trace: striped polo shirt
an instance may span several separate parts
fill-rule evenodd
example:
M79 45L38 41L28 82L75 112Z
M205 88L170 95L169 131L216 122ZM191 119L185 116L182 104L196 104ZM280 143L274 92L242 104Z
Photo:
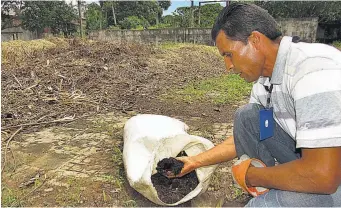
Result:
M271 105L274 110L274 118L278 125L295 140L297 148L310 148L333 147L341 146L341 52L335 48L324 44L312 43L292 43L292 37L286 36L282 38L271 78L267 77L260 77L258 81L254 84L251 94L250 103L257 103L265 107L268 93L264 86L269 86L273 83L273 89L271 95Z

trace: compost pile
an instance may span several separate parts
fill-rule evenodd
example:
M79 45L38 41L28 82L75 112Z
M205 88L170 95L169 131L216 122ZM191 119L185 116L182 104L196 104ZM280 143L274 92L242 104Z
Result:
M199 183L195 170L179 178L170 178L166 177L168 171L172 172L175 175L179 174L184 165L183 162L171 157L172 158L165 158L157 163L157 173L151 176L151 179L161 201L166 203L171 204L175 203L179 201L196 188ZM178 156L183 155L187 155L182 151Z
M182 86L188 82L211 76L217 76L223 71L223 67L212 69L212 65L222 62L220 58L211 53L189 48L184 48L180 51L164 50L154 46L121 42L85 41L74 39L61 39L54 47L39 51L29 51L23 46L6 53L6 62L2 62L2 75L1 79L2 101L1 105L2 111L2 128L29 123L41 123L66 118L79 118L84 116L116 111L120 112L137 111L142 112L147 110L154 113L165 113L160 111L161 106L166 111L170 106L163 106L155 102L161 93L175 86ZM15 53L22 49L20 57Z

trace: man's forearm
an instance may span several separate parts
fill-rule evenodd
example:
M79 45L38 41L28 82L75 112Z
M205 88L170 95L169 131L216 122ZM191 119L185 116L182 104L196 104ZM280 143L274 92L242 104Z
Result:
M195 161L196 165L196 168L215 164L227 161L234 159L237 155L236 153L234 141L233 136L231 136L228 138L223 142L209 150L198 155L192 157L193 161Z
M301 159L297 160L280 165L272 167L260 168L250 167L247 172L246 179L247 183L252 186L258 186L283 190L299 192L310 193L329 194L334 192L335 187L331 188L330 184L338 182L331 181L322 175L316 173L316 167L309 165L303 163L305 162ZM334 184L337 186L340 184Z

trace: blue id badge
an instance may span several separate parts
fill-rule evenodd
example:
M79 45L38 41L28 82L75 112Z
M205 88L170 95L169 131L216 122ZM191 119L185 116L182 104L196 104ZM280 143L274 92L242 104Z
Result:
M273 108L269 108L271 109L264 109L260 110L259 114L260 122L260 141L264 140L273 136L274 132L274 125L273 112Z

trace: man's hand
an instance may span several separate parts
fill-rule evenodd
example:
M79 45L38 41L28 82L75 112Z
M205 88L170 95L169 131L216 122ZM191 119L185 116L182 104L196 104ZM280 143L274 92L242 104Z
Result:
M184 166L182 170L178 175L174 176L173 174L169 174L168 176L169 178L176 177L181 177L186 174L198 168L211 165L217 164L223 162L229 161L235 158L237 155L235 148L234 140L232 136L229 136L225 141L210 149L195 156L183 157L181 157L175 158L184 162Z
M198 168L198 164L195 160L194 157L177 157L176 159L183 162L184 164L184 166L181 171L178 175L174 175L173 173L169 172L168 171L167 176L168 178L181 177L189 173L197 168Z
M249 168L249 167L253 166L254 167L266 167L264 163L258 159L250 158L246 155L242 155L238 161L232 166L232 175L234 180L244 191L249 193L250 194L255 197L265 193L268 192L268 189L261 187L254 187L248 185L250 184L247 184L246 177L247 172Z

